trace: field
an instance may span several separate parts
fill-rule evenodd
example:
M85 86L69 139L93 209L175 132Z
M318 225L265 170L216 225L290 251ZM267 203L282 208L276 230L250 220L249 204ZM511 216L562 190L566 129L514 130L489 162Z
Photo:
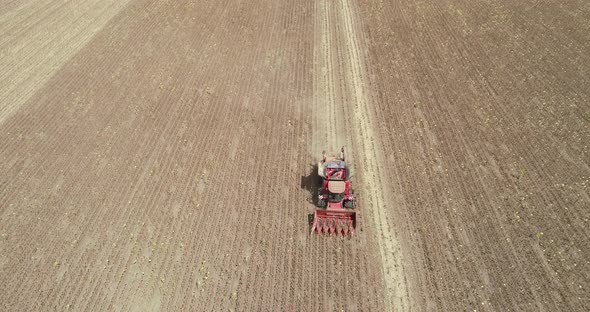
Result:
M106 0L102 1L8 0L0 5L0 311L64 310L329 311L590 311L590 6L586 1L430 0L396 1L318 0L192 1ZM317 236L309 233L316 177L313 166L324 150L336 151L345 145L356 176L352 179L358 194L359 225L354 238Z

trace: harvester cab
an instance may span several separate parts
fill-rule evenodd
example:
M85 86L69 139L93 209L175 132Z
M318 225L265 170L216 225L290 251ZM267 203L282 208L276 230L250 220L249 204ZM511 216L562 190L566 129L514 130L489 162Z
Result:
M327 154L323 151L322 158L318 164L318 175L324 180L336 180L343 181L348 180L352 177L352 173L349 168L346 164L345 160L344 147L341 151L339 157L333 155Z
M321 179L321 187L318 192L318 204L319 208L315 210L312 225L311 232L317 231L319 233L342 234L346 235L349 233L353 236L356 225L356 213L354 210L354 198L350 180L352 175L345 161L343 147L339 157L328 155L324 152L321 160L318 165L318 174Z

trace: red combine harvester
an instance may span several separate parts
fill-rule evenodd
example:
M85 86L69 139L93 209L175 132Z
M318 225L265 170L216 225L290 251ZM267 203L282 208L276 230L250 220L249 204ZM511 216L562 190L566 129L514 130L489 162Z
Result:
M354 198L350 180L352 175L345 161L344 146L339 156L329 155L323 152L322 159L318 165L318 174L322 180L322 185L318 192L318 204L319 208L315 210L311 230L312 234L315 230L319 233L342 234L346 235L349 233L354 236L356 225L356 213L354 210Z

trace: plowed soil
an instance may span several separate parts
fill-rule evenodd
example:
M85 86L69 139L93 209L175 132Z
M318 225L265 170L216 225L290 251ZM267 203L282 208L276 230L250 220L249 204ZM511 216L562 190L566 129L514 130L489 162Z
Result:
M0 10L0 311L68 310L405 311L590 311L590 148L590 6L584 1L392 1L284 1L268 0L246 1L83 1L3 1ZM354 238L311 236L309 222L317 180L314 166L323 150L336 151L346 145L358 195L359 225Z

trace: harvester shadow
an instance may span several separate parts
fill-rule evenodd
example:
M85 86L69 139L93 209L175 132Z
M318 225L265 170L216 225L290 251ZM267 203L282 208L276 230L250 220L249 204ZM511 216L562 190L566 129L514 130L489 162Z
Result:
M310 167L310 172L305 176L301 176L301 181L300 185L301 189L308 191L312 198L308 201L316 207L318 206L318 196L319 188L321 185L321 178L317 174L318 169L317 164L311 164ZM308 223L311 228L313 222L314 214L308 214Z

